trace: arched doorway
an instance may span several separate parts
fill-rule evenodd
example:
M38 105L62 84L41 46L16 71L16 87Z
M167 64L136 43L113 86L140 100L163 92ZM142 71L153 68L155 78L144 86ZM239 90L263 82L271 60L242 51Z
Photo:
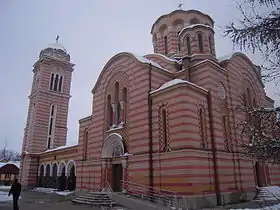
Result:
M68 190L72 191L75 190L76 186L76 178L75 174L76 168L75 162L72 160L70 160L67 165L67 175L68 177L67 182L68 180L67 185Z
M57 163L54 163L52 166L52 188L57 188L58 187L57 184Z
M59 190L64 191L66 188L66 184L67 178L65 174L66 170L66 165L64 161L62 163L61 161L58 167L58 174L59 178L58 176L59 184Z
M50 170L51 169L50 164L47 164L46 167L46 173L45 178L46 182L45 186L47 187L51 187L51 183Z
M265 180L263 168L261 163L260 162L256 162L255 164L255 168L256 180L257 183L256 183L258 187L263 187L265 185L265 181L263 180Z
M123 178L123 169L122 165L120 161L114 161L114 159L122 156L125 152L125 148L122 136L116 133L112 133L114 134L111 134L105 139L101 153L101 159L106 160L104 161L111 160L110 163L109 167L106 163L106 167L104 170L103 176L105 176L105 182L108 182L111 186L114 192L118 192L122 190L122 182L121 182Z
M44 164L40 165L38 173L38 185L39 187L43 187L44 183L44 165L42 165Z

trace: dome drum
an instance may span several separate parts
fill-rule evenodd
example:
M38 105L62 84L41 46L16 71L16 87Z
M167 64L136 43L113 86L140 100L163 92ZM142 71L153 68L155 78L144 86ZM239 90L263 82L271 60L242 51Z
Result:
M70 62L70 56L67 52L67 51L61 44L57 43L53 43L48 46L40 52L39 58L41 58L45 56L47 56L51 57L65 61Z

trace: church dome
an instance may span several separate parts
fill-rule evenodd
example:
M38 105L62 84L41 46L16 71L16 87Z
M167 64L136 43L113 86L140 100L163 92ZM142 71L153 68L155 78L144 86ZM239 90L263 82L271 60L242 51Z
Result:
M39 58L47 57L51 57L57 59L70 62L70 56L67 52L66 48L58 42L59 35L58 37L57 35L56 42L50 44L40 52Z
M67 52L67 51L64 46L63 47L60 43L56 42L58 43L52 43L47 46L46 49L49 48L51 48L57 50L63 50L66 54Z

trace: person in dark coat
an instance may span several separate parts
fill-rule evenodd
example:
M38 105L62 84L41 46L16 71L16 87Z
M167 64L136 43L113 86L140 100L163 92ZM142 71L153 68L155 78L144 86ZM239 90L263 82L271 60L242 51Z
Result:
M19 210L18 204L18 200L21 192L21 184L19 183L17 179L15 179L13 184L12 184L11 188L9 192L9 197L12 193L13 197L13 209L15 210Z

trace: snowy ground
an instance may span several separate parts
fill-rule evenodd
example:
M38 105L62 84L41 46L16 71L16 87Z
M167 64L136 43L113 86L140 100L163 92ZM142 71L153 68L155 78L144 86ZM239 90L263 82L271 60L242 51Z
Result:
M0 189L1 190L10 190L11 186L2 186L1 184Z
M54 193L58 195L67 196L74 193L74 191L58 191L57 189L47 188L37 187L39 188L35 188L31 191L38 192L47 193L49 194Z
M0 191L0 202L3 202L12 201L13 198L11 194L11 196L8 196L8 192L2 191ZM18 198L21 199L21 196Z
M280 208L280 204L276 204L278 205L269 206L261 208L255 209L248 209L250 208L242 209L230 209L233 210L279 210Z

